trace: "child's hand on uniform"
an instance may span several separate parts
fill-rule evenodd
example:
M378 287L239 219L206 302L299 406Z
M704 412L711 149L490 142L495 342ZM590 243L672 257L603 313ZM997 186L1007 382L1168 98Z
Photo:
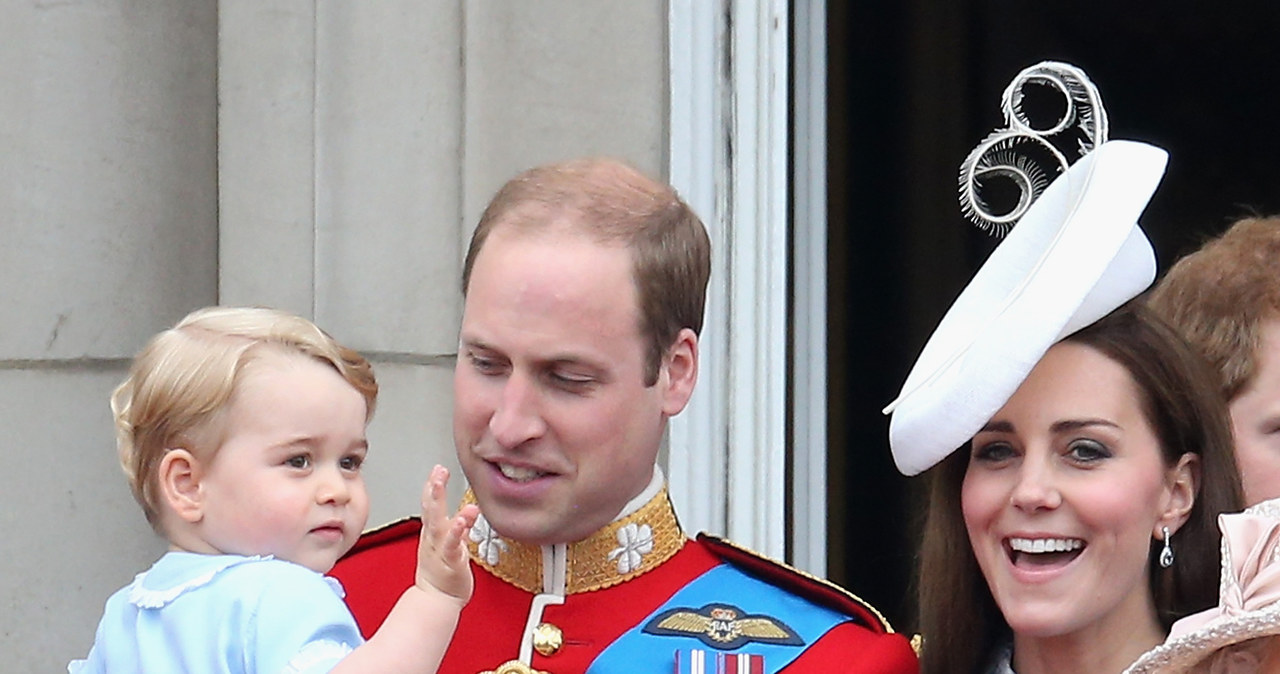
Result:
M447 516L446 489L449 473L443 466L435 465L424 487L422 504L423 510L416 576L416 584L423 590L435 589L465 602L471 597L474 583L464 538L480 512L475 504L466 505L453 517Z

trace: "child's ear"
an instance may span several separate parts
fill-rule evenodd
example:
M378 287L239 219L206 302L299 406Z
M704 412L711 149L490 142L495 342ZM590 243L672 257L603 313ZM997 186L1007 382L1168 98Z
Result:
M202 492L200 488L201 466L198 460L186 449L170 449L163 455L158 471L159 488L163 498L173 512L184 521L191 523L198 523L203 517Z

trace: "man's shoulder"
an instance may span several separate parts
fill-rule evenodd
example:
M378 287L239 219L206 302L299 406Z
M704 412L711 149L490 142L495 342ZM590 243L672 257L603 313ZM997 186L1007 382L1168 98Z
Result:
M696 538L696 542L724 562L757 579L816 605L856 619L859 624L877 633L888 634L895 631L882 613L868 602L836 584L717 536L701 532Z
M874 632L886 634L895 632L883 614L868 602L838 585L714 535L702 533L695 537L696 544L719 560L760 581L819 606L856 619L858 623ZM339 578L358 569L382 577L389 561L403 557L412 562L416 555L421 522L418 517L409 517L366 531L339 563L337 569Z
M918 668L915 650L906 636L894 632L887 619L868 602L830 582L715 536L700 533L690 545L714 561L710 569L690 580L643 621L637 629L652 638L679 637L699 640L692 648L712 654L728 651L758 655L768 664L786 672L856 672L860 674L913 674Z
M395 592L395 597L412 582L422 524L420 517L414 516L400 519L364 532L350 550L339 559L329 574L339 579L350 594L355 587L361 592L371 587L389 588ZM405 582L401 583L391 579L397 578Z
M355 556L367 551L372 550L399 542L412 542L415 546L422 527L421 517L417 516L408 516L364 531L350 550L345 554L344 558Z

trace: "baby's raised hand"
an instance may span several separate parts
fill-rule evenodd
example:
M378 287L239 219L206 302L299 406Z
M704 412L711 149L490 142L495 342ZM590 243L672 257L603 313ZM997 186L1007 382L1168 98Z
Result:
M449 476L447 468L437 465L433 469L424 487L422 499L423 512L415 583L423 590L434 589L456 598L465 603L471 596L474 583L464 538L478 516L478 508L474 505L466 505L453 517L447 516L446 487Z

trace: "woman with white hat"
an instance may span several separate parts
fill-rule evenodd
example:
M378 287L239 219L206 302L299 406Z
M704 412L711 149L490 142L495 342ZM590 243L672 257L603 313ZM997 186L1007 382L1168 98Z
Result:
M1105 140L1105 119L1091 83L1070 65L1048 63L1027 69L1005 93L1012 130L991 135L965 167L1013 178L1035 191L1037 181L1023 162L996 169L986 162L1025 141L1010 136L1030 133L1033 146L1044 137L1020 116L1020 89L1028 80L1060 86L1068 98L1068 116L1080 119L1094 142L1030 204L941 322L891 406L890 441L899 470L910 476L929 469L930 493L921 546L919 588L923 673L1116 674L1164 638L1173 620L1211 605L1216 567L1214 517L1241 504L1227 412L1206 366L1174 332L1133 298L1154 280L1154 254L1136 222L1164 171L1167 154L1146 144Z
M919 593L923 645L922 672L1008 673L1071 672L1114 674L1163 639L1173 620L1211 604L1217 567L1213 517L1240 504L1225 408L1202 365L1173 332L1138 303L1128 304L1050 348L1015 392L966 445L932 470L928 513L922 541Z

